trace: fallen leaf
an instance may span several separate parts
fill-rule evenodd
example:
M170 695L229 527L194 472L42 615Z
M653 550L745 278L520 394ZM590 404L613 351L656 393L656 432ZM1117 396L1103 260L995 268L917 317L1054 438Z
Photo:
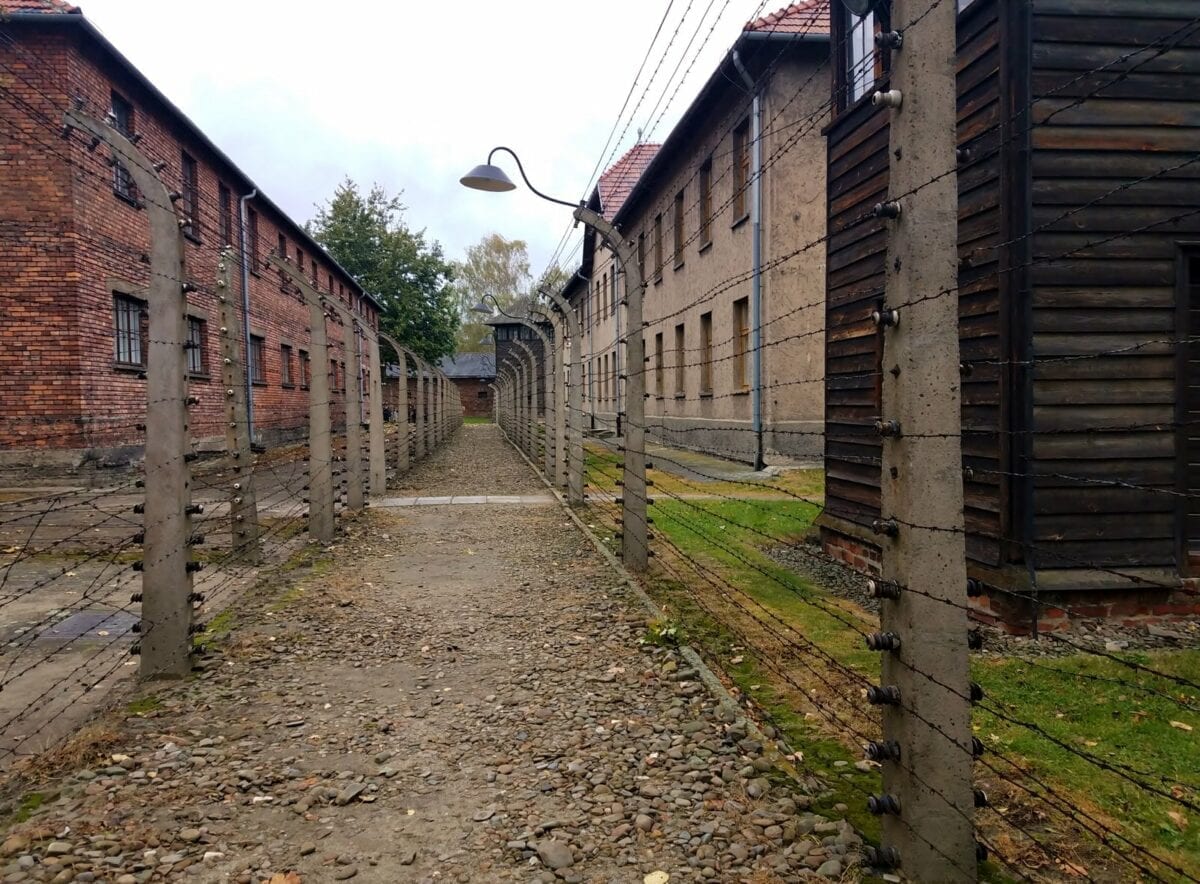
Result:
M1177 729L1187 732L1193 731L1193 727L1185 723L1177 721L1170 721L1170 726Z
M270 877L269 884L302 884L302 878L295 872L288 872L286 873L278 873Z
M1061 870L1075 877L1090 877L1088 871L1085 867L1079 865L1068 861L1063 861L1059 864Z
M731 658L729 662L734 665L740 664L744 661L744 657L739 655Z
M1167 815L1179 830L1182 831L1186 830L1188 826L1188 820L1182 813L1175 811L1169 811Z

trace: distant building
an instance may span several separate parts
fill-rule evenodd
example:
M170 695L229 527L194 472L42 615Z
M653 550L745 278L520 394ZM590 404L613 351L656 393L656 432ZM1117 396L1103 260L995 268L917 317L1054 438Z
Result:
M638 144L603 173L589 203L636 245L638 264L646 283L643 307L646 367L624 365L624 272L597 235L585 231L581 272L588 287L569 287L583 330L585 407L598 429L614 429L628 370L645 370L647 432L658 441L755 463L761 455L818 456L822 450L823 388L824 255L820 246L790 262L779 259L803 242L820 242L825 230L824 196L825 162L821 127L827 120L827 96L821 88L829 55L829 0L809 0L749 23L662 145ZM754 124L751 92L759 96L762 122L761 155L761 385L754 376ZM761 387L761 434L754 431L755 387Z
M495 358L492 353L464 353L445 357L441 360L439 367L451 380L458 390L464 417L488 417L492 416L493 402L491 386L494 382L496 373Z
M224 397L220 380L215 282L221 248L241 246L240 202L246 197L246 259L249 265L249 363L256 437L267 444L303 435L308 417L308 383L314 371L328 372L332 380L334 421L340 422L345 391L358 388L357 379L347 378L344 328L329 322L329 353L311 352L308 310L290 284L264 264L268 252L280 250L323 291L378 323L378 304L78 11L60 0L3 0L0 21L0 130L0 310L4 315L0 370L0 467L28 477L36 465L46 472L86 477L139 458L146 405L147 305L149 235L144 199L123 162L101 145L91 153L83 136L61 137L63 112L79 101L86 113L112 122L162 166L162 179L179 193L177 207L185 226L185 275L198 289L187 296L189 392L200 400L191 410L190 434L199 447L224 446ZM234 267L234 294L241 301L240 268Z
M545 409L546 395L544 380L544 361L546 356L540 339L532 329L525 325L502 316L487 320L486 324L492 326L495 345L495 364L498 369L510 361L520 359L524 364L528 364L528 358L523 350L514 343L518 341L533 352L536 367L537 405L538 414L543 414ZM549 340L553 341L553 327L547 323L539 323L539 327Z

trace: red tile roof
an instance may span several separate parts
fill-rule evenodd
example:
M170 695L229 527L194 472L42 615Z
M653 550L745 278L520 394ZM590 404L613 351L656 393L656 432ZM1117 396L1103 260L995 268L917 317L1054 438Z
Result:
M661 145L656 143L640 143L633 147L600 176L598 187L600 196L602 214L607 218L613 218L618 212L646 168L657 153Z
M0 0L0 15L11 13L81 13L80 8L62 0Z
M806 0L806 2L794 3L774 13L762 17L746 24L743 31L760 31L784 33L830 35L830 0Z

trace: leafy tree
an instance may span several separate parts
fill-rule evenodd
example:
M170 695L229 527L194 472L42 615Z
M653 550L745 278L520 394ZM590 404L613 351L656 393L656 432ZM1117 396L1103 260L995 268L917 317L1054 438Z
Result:
M560 291L569 275L559 267L552 267L543 274L535 285L531 272L526 241L510 240L496 233L484 237L476 244L468 248L465 260L455 265L460 324L458 336L458 348L460 352L488 351L490 344L480 342L492 331L484 322L485 318L471 309L487 296L494 298L505 312L516 315L523 313L528 302L542 286Z
M402 344L433 363L454 352L459 313L453 281L455 268L445 260L440 243L426 240L425 231L412 231L404 220L405 207L398 196L390 196L377 184L364 194L355 182L347 178L324 205L318 206L316 217L305 226L308 233L319 243L384 306L380 326Z

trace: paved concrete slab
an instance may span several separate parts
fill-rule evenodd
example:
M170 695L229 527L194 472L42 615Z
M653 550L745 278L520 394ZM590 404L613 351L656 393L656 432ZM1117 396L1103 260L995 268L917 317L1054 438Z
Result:
M378 508L412 507L416 506L503 505L540 506L553 504L557 501L550 495L458 495L457 496L417 497L402 497L384 498L377 501L372 501L371 506Z

